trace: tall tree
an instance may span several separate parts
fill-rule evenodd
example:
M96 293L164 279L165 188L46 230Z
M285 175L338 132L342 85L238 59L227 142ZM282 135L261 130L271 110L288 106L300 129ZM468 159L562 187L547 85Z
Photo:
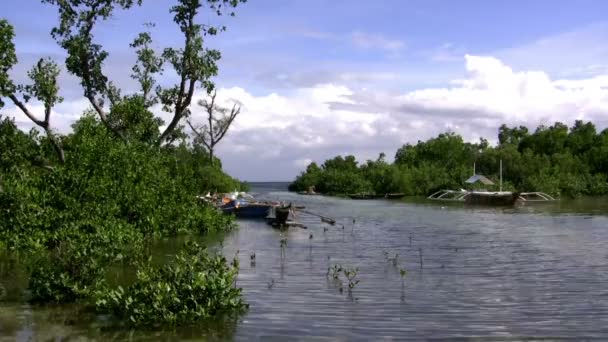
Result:
M64 151L58 138L51 128L50 123L52 108L58 103L62 102L63 98L58 95L59 89L57 78L60 72L59 66L55 62L50 59L40 59L36 65L27 73L33 83L28 85L16 85L10 78L9 72L18 61L15 51L13 27L5 20L0 20L0 109L4 104L1 97L7 97L31 120L37 125L44 129L61 163L65 161ZM44 105L44 118L40 119L28 108L27 104L33 97ZM18 97L21 93L23 100Z
M195 89L200 87L210 93L214 87L214 83L209 79L218 73L217 61L221 58L218 50L205 48L204 37L211 36L225 30L225 26L205 25L197 23L196 19L204 6L212 13L219 16L226 14L234 16L233 9L247 0L177 0L177 4L169 10L184 37L184 42L181 48L166 47L161 55L157 55L151 47L152 39L150 32L141 33L131 45L137 51L138 61L133 68L132 77L139 81L147 107L159 100L164 111L172 113L172 119L157 140L157 144L169 143L179 137L181 128L180 122L190 114L190 107ZM80 78L84 93L106 127L123 140L128 140L122 128L112 125L104 108L104 99L109 99L112 105L121 100L120 91L109 81L102 68L108 54L100 44L94 42L93 30L97 23L110 18L116 8L128 9L141 4L143 0L41 0L59 7L60 24L52 30L52 35L68 53L66 64L69 72ZM162 73L165 61L179 77L179 82L173 86L166 88L157 85L153 96L152 89L156 83L154 75Z
M214 88L214 83L209 79L218 73L217 61L222 57L218 50L205 48L203 37L215 35L219 32L225 30L224 26L203 25L195 23L195 18L201 9L205 1L197 0L178 0L178 4L170 9L174 16L174 21L179 27L184 36L184 45L182 49L166 48L163 52L163 58L170 63L179 77L179 83L169 88L157 87L157 93L165 111L172 113L173 117L160 137L158 143L161 144L167 140L175 129L179 127L180 121L190 115L189 107L191 103L195 88L199 85L210 94ZM228 13L234 17L233 9L240 3L246 2L246 0L206 0L208 7L219 16Z
M111 17L116 7L129 10L134 4L141 4L142 0L40 0L44 3L48 3L57 6L60 20L59 25L52 29L51 33L53 37L68 54L65 63L68 71L79 78L84 91L84 95L89 101L99 116L103 124L119 138L127 140L121 130L111 125L104 107L104 99L114 100L118 91L108 79L102 69L104 62L108 56L108 52L104 50L101 45L94 42L93 28L101 20L105 20Z
M188 124L196 136L196 140L200 141L209 151L210 164L214 164L214 151L215 147L225 136L234 120L240 112L240 106L235 102L231 108L223 107L217 104L216 101L217 92L215 91L208 97L210 98L199 101L199 105L204 108L207 114L207 122L197 128L188 120Z

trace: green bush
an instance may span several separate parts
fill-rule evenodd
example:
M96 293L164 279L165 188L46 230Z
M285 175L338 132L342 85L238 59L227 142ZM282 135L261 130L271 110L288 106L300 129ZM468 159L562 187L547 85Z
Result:
M10 120L0 122L0 145L11 149L8 157L1 152L0 195L0 245L10 250L28 255L31 273L29 279L30 300L37 303L54 302L69 302L89 298L92 292L104 286L104 277L108 269L117 262L126 261L133 263L143 259L146 248L156 237L226 231L235 228L233 219L220 213L212 207L201 205L195 197L208 187L224 189L240 183L224 173L218 167L210 168L206 155L197 147L184 145L159 148L144 141L149 138L149 124L141 126L143 134L127 144L113 137L94 116L84 115L74 126L74 133L65 138L66 163L43 169L39 164L48 162L41 147L44 142L37 139L35 134L28 135L19 131Z
M133 264L144 257L144 239L141 233L125 225L119 221L114 220L102 222L84 221L70 224L49 234L46 240L47 251L42 251L36 255L30 257L31 273L29 282L30 296L30 301L38 303L55 302L60 303L71 302L88 297L97 289L103 285L107 268L114 263L127 261Z
M229 266L224 256L211 257L205 249L195 243L190 243L166 265L159 267L148 265L138 270L136 282L126 288L118 287L117 289L100 291L96 294L96 307L101 312L107 312L133 326L178 325L189 324L221 314L229 314L241 312L247 308L241 297L241 289L236 288L235 283L238 272L238 263L234 262Z

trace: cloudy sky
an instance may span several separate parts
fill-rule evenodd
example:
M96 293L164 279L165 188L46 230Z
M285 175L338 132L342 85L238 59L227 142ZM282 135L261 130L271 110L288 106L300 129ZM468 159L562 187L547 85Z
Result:
M499 124L535 126L561 121L570 125L576 119L593 120L600 129L608 126L608 5L605 0L517 0L507 1L467 0L250 0L236 11L237 17L222 19L229 31L208 40L209 45L221 50L220 74L215 80L220 90L218 97L227 103L236 99L243 104L242 112L217 151L230 175L249 181L291 180L311 161L321 162L338 154L353 154L362 160L375 159L381 151L391 157L402 144L428 138L450 129L470 141L485 137L495 142ZM137 90L129 75L135 57L127 46L147 21L158 24L153 32L157 47L177 46L182 40L168 12L174 0L144 0L143 7L127 12L119 12L94 33L111 55L104 70L126 92ZM55 9L36 0L4 0L1 15L15 25L17 50L20 62L13 72L16 81L24 81L25 72L40 56L50 56L63 62L64 53L48 35L57 20ZM76 79L64 72L61 85L65 102L55 108L52 125L67 133L70 125L88 106ZM27 129L32 125L25 116L9 106L2 111L6 115L14 115L22 128ZM203 111L193 106L194 121L203 119ZM218 20L205 14L200 20L206 23Z

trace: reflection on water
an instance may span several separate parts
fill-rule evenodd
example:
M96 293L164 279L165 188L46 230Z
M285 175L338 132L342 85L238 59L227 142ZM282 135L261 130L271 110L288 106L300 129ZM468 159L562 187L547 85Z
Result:
M241 271L238 282L252 308L236 322L218 322L166 332L139 332L117 331L108 326L103 317L92 317L74 307L33 307L15 302L0 304L0 340L86 337L93 339L237 339L241 340L317 338L321 339L370 340L397 338L468 338L516 340L532 338L608 338L608 252L605 248L608 238L607 201L583 200L531 205L508 209L476 208L414 200L398 201L357 201L286 193L282 187L254 184L253 190L268 198L291 201L306 205L307 210L336 218L337 226L322 224L319 219L301 214L298 218L308 229L293 228L286 232L277 231L259 221L240 221L240 229L223 237L213 237L214 248L230 258L236 254L240 259ZM334 263L359 268L358 283L351 298L326 276L327 268ZM156 250L157 255L170 254L181 242L174 239L161 243ZM399 254L397 267L385 257L385 253ZM401 268L408 270L403 282L399 273ZM287 238L287 244L282 251L280 240ZM10 279L0 279L4 286L11 283ZM256 254L255 263L249 258L252 253Z

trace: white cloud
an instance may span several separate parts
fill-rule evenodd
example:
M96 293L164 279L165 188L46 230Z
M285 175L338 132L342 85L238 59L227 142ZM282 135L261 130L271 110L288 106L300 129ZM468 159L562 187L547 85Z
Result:
M231 130L218 147L218 152L228 172L243 179L254 180L290 180L312 160L320 162L339 153L351 153L362 159L375 159L380 152L386 152L390 158L403 143L426 139L449 129L461 134L469 141L484 137L495 140L499 124L523 125L533 128L540 124L552 124L555 120L570 124L576 119L593 120L600 129L608 126L608 74L584 79L553 79L543 71L517 71L493 57L466 55L465 60L466 77L442 88L425 88L397 94L376 90L359 90L339 84L340 80L281 93L258 95L239 87L218 89L218 102L227 104L236 99L242 103L242 111ZM56 126L67 127L88 104L81 100L57 106L54 121ZM195 106L192 119L199 122L204 119L204 112ZM19 123L28 123L27 118L20 116ZM195 100L202 98L200 92Z

